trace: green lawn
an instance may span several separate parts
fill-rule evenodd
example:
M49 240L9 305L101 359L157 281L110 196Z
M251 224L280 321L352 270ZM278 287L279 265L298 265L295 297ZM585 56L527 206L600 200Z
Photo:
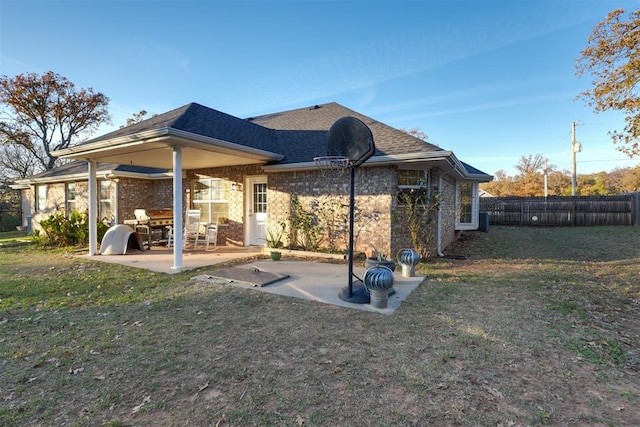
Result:
M457 255L421 265L419 271L428 277L391 316L262 293L258 291L193 281L189 278L212 271L212 267L170 275L87 260L62 249L44 250L33 247L0 248L0 426L25 425L247 426L408 425L603 425L624 426L637 424L640 414L640 227L559 228L493 227L489 233L468 233L446 253Z
M0 245L9 243L27 241L31 241L31 237L27 235L27 231L16 231L12 232L4 232L0 233Z

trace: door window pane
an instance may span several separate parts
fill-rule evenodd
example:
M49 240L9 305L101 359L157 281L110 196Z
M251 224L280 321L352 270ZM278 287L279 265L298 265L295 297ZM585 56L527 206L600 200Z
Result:
M253 187L254 200L253 201L253 209L254 213L267 213L267 187L266 183L255 183Z

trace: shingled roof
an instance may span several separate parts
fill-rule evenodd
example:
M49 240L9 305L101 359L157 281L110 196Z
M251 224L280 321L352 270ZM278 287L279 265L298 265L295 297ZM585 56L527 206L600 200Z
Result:
M313 157L326 155L326 142L329 129L340 117L351 116L360 119L371 129L376 147L375 156L412 153L441 150L439 148L378 121L335 103L330 103L265 115L246 119L242 119L195 103L192 103L132 125L106 134L86 142L88 144L128 136L147 131L166 128L174 129L280 154L284 156L277 164L287 164L312 161Z
M146 131L166 128L180 130L195 134L243 145L263 150L272 151L271 146L274 132L266 128L236 117L196 103L191 103L179 108L155 116L148 119L101 136L86 142L88 144L136 134Z
M286 163L307 162L316 156L326 155L326 144L328 131L337 120L343 117L349 116L358 118L368 126L372 132L376 149L375 156L437 151L441 149L422 140L334 102L314 106L270 114L247 119L249 121L267 128L277 130L276 146L272 149L285 155L284 159L278 163Z

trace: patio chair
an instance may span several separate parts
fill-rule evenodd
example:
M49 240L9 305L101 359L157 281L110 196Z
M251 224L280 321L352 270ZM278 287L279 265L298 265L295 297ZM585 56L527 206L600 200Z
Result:
M204 236L201 232L200 213L201 212L199 209L187 210L185 218L184 229L183 244L185 248L189 240L192 240L194 243L193 249L197 249L197 245L199 240L204 240Z
M166 226L167 242L167 248L171 248L173 247L174 235L173 227L171 226Z
M217 247L217 241L218 225L215 223L208 223L205 228L204 238L206 245L205 250L208 251L211 243L213 245L214 251Z

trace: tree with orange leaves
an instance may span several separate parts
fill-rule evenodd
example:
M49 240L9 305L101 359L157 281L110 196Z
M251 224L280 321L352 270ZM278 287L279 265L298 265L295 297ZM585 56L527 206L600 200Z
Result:
M585 99L588 105L592 107L596 113L612 110L622 111L625 116L625 126L623 130L609 132L614 144L618 144L618 149L631 157L640 154L640 98L638 94L640 79L640 9L630 13L625 19L625 11L620 8L609 13L606 19L596 25L588 39L588 45L581 53L576 66L577 76L588 74L592 75L592 89L582 92L579 96Z
M37 159L38 169L48 170L56 166L56 158L50 154L57 150L64 149L81 142L83 137L87 137L95 131L101 123L107 123L111 120L107 108L109 100L103 93L94 93L93 88L77 89L73 83L61 75L49 71L42 75L31 73L22 74L12 78L5 76L0 77L0 103L4 107L0 113L0 142L5 150L9 147L23 152L24 156Z

